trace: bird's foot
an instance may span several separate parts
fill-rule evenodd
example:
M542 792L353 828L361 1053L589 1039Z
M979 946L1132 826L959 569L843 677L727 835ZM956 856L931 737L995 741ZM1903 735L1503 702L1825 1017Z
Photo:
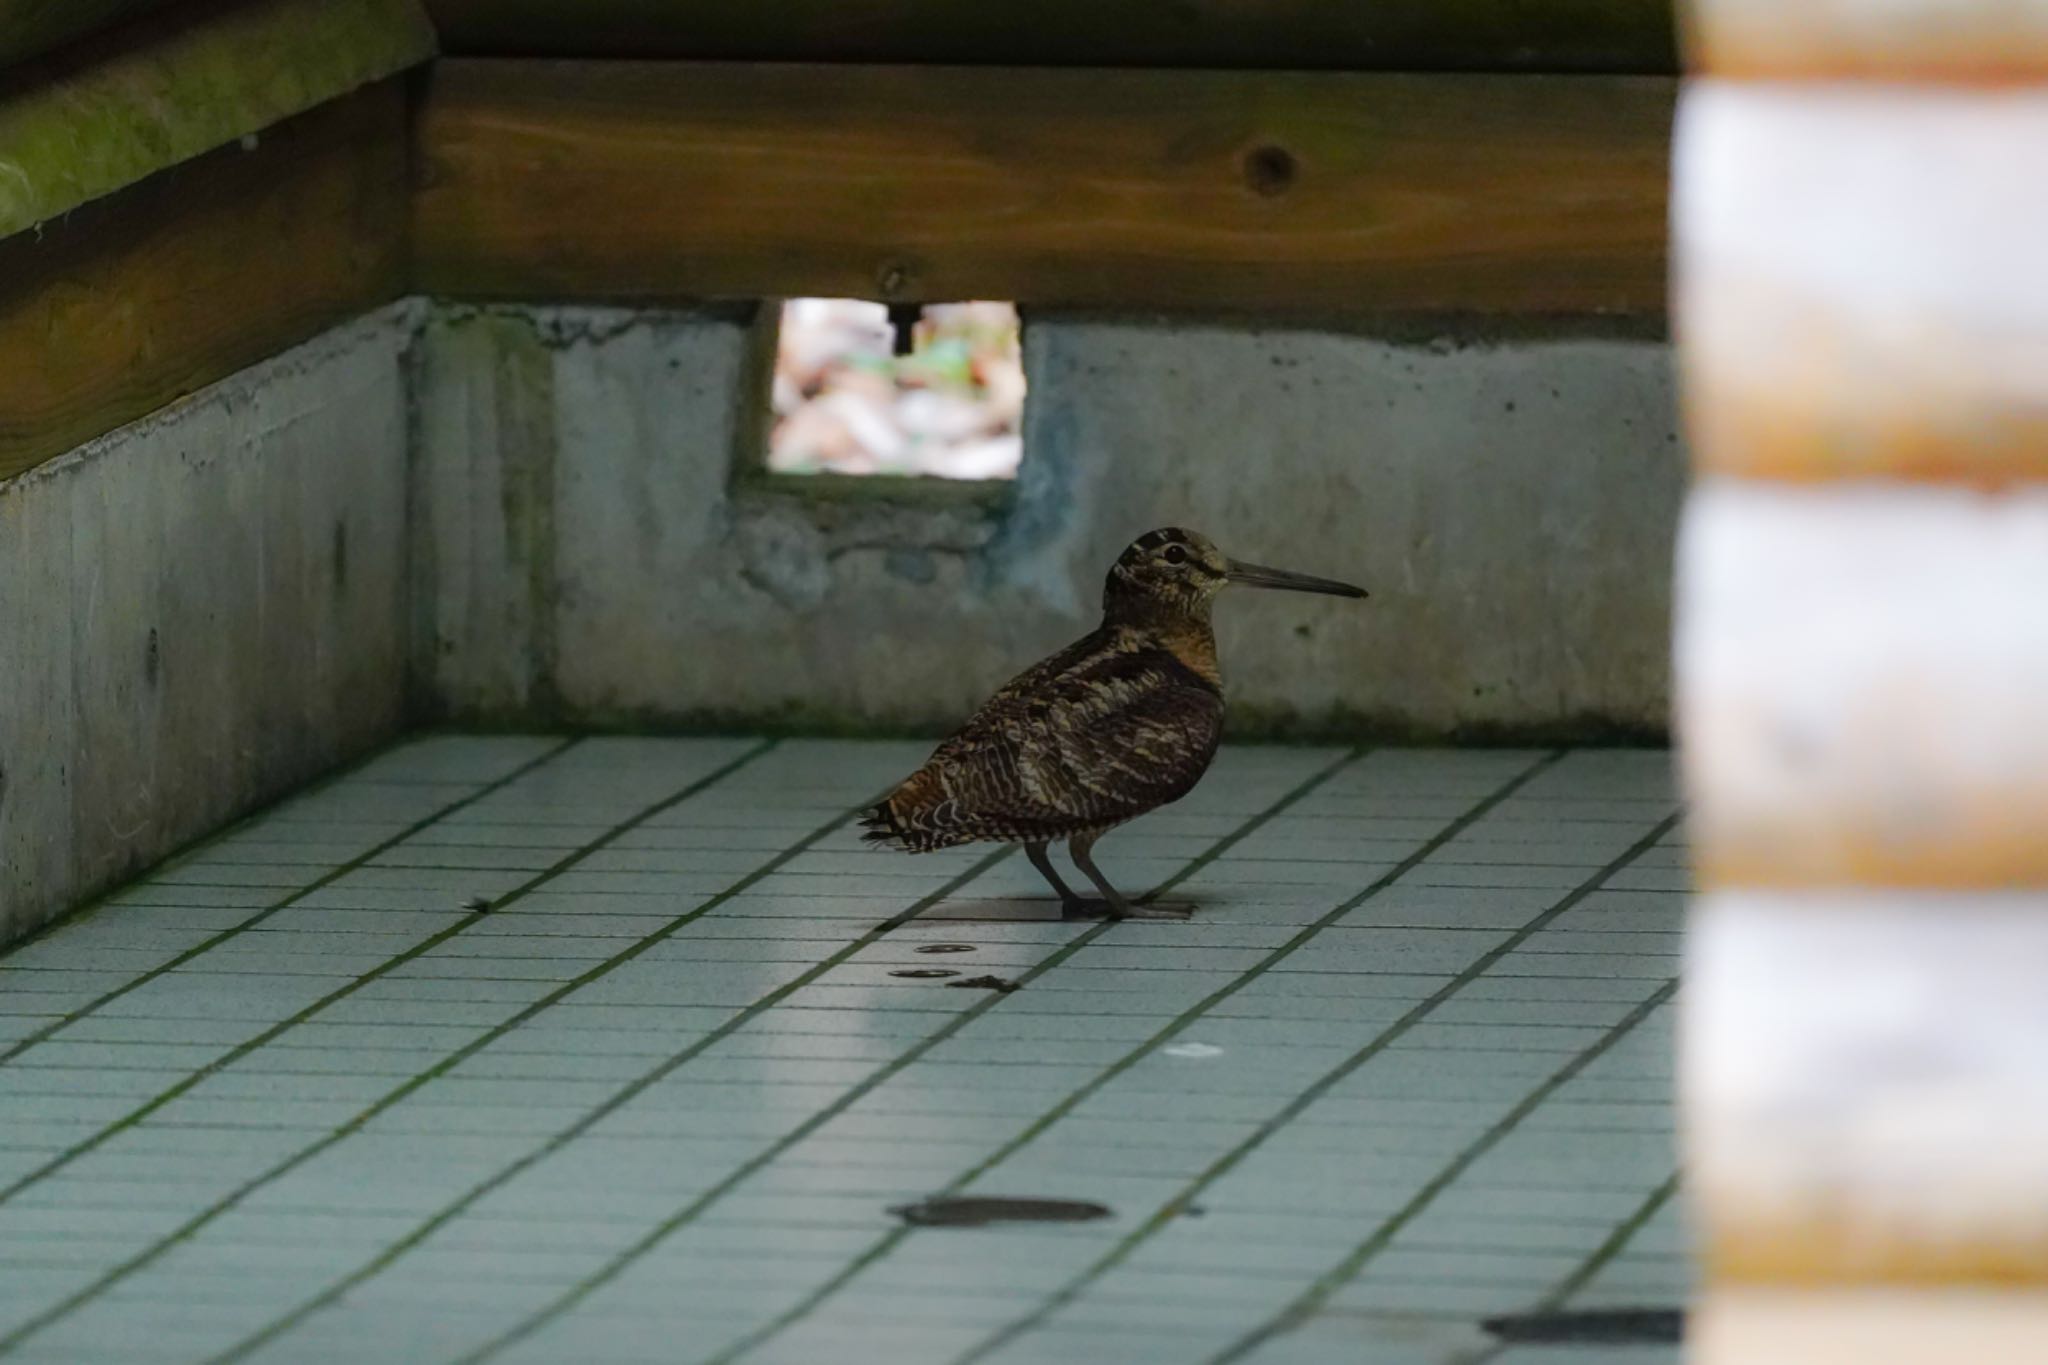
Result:
M1076 898L1063 903L1063 918L1068 920L1125 919L1184 921L1189 920L1195 907L1190 903L1134 903L1119 907L1105 900Z

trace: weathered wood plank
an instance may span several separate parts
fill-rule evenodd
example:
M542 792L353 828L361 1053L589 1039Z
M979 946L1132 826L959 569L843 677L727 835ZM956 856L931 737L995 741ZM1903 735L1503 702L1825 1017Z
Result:
M1694 1365L1930 1365L1934 1362L1967 1362L1971 1365L2035 1365L2048 1356L2048 1293L2036 1286L1949 1287L1908 1289L1890 1286L1806 1292L1760 1287L1710 1290L1690 1315L1686 1359Z
M1322 0L1001 0L936 5L928 0L631 0L428 0L450 52L492 56L657 57L720 60L1378 70L1491 70L1671 72L1676 61L1671 7L1662 0L1366 0L1353 4Z
M1685 985L1683 1161L1697 1211L1693 1221L1704 1269L1718 1283L1834 1284L2048 1283L2048 1074L2035 1043L2047 1033L2048 892L1732 892L1708 894L1693 908Z
M1692 67L1718 76L1956 82L1964 84L2036 80L2048 75L2048 0L1802 0L1796 5L1777 0L1684 0L1685 55Z
M1665 291L1665 189L1673 83L1659 78L1340 75L444 60L435 67L417 126L416 281L422 289L457 296L646 299L836 295L908 300L989 297L1037 303L1312 311L1400 310L1505 314L1661 314Z
M1965 482L1987 489L2048 478L2048 282L2039 260L2048 235L2048 90L1910 89L1717 84L1689 92L1677 146L1676 279L1684 325L1685 406L1694 457L1702 471L1784 480L1884 477Z
M357 92L263 133L254 151L228 148L170 170L42 228L0 242L0 479L20 472L402 292L406 212L405 98L394 81Z
M1692 493L1680 546L1676 611L1677 721L1683 739L1694 865L1703 884L1714 887L2048 888L2048 600L2048 487L2037 486L1988 499L1967 488L1876 482L1811 488L1715 479Z
M180 6L98 41L7 72L0 99L0 236L22 231L164 168L263 130L271 124L423 61L434 52L434 35L417 0L244 0L240 3Z
M1678 563L1677 707L1696 871L1707 889L1690 911L1680 1075L1685 1168L1707 1284L1689 1323L1688 1355L1702 1365L1863 1365L1958 1359L2012 1365L2048 1358L2048 1002L2048 730L2040 701L2048 692L2048 280L2038 266L2048 219L2048 108L2037 88L1989 85L2048 70L2048 5L2008 0L1695 0L1692 54L1716 79L1689 88L1681 118L1674 213L1677 318L1689 429L1703 478L1690 499Z

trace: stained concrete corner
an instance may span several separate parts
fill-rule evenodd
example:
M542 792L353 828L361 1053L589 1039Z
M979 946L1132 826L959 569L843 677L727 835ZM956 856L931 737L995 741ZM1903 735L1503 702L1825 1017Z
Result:
M23 933L232 818L388 738L400 726L405 645L405 398L402 356L418 310L402 305L338 329L0 486L0 942Z

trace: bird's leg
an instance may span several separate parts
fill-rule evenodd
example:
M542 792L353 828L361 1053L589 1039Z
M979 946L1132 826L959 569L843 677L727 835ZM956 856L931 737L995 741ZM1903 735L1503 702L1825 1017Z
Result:
M1059 875L1049 857L1047 842L1040 841L1025 843L1026 853L1032 864L1057 893L1064 906L1072 906L1081 900Z
M1095 841L1095 836L1076 836L1069 841L1069 852L1075 864L1103 894L1102 902L1069 902L1066 908L1066 918L1088 918L1099 917L1185 920L1190 917L1192 906L1134 904L1118 892L1093 862L1090 852Z

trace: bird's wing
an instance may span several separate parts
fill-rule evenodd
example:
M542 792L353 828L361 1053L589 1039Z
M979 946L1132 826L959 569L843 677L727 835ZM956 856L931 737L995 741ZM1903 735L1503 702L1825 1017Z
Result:
M1019 728L1020 762L1039 773L1043 786L1065 811L1090 823L1123 821L1177 799L1193 787L1212 760L1221 729L1222 699L1219 692L1165 649L1149 646L1106 654L1059 678L1047 691L1052 695L1033 724Z
M1161 647L1123 642L1099 632L1040 664L1000 691L879 808L870 838L921 849L980 839L1046 839L1119 823L1185 795L1209 764L1220 733L1222 702L1217 690Z

